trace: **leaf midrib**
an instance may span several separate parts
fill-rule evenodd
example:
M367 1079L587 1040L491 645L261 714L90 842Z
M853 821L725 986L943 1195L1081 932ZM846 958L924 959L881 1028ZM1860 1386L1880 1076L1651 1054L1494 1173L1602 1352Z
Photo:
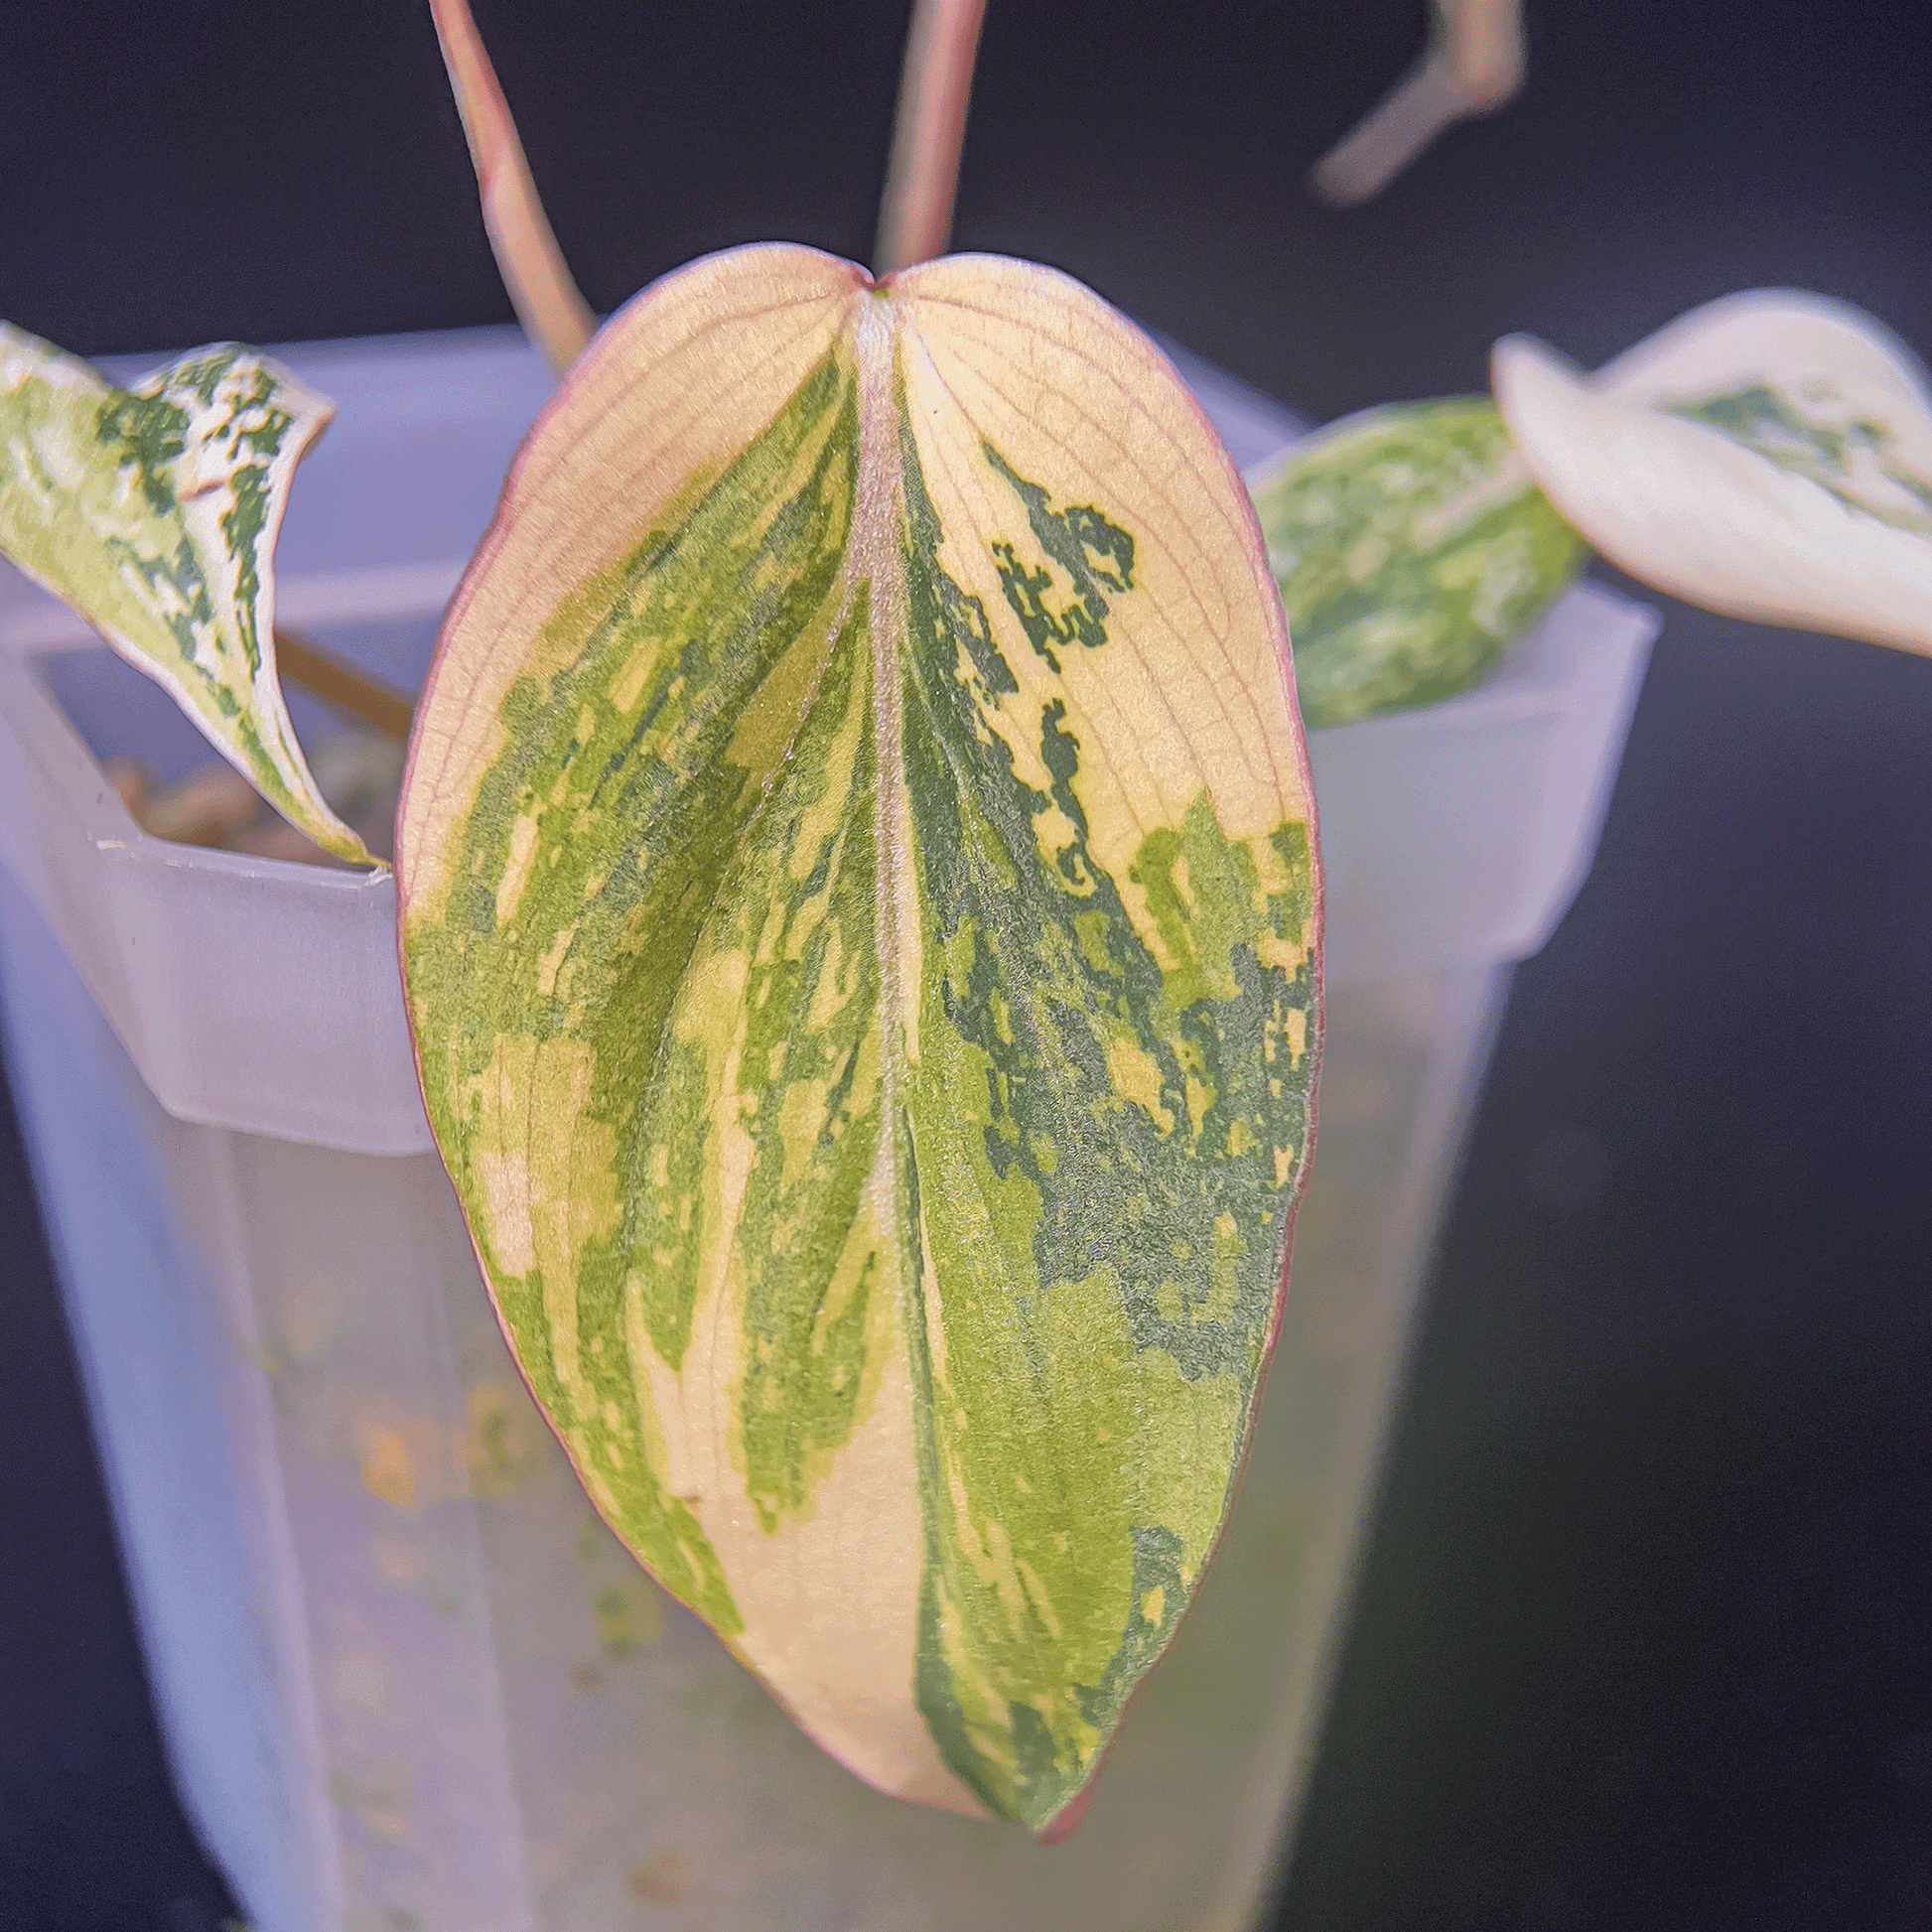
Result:
M897 664L898 643L906 628L905 567L898 532L904 516L903 461L897 420L898 409L897 310L889 296L865 294L853 339L859 365L860 457L847 570L848 585L868 582L875 758L874 820L875 862L883 889L875 894L874 916L880 999L880 1137L869 1186L882 1238L902 1242L897 1135L904 1074L903 930L917 915L907 872L909 849L899 821L905 807L903 706Z

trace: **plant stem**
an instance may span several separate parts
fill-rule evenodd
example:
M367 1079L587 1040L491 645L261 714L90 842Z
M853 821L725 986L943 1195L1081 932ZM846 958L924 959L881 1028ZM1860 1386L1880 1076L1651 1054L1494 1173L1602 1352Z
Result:
M914 0L875 255L875 269L882 275L943 253L950 233L962 142L985 0Z
M596 318L571 277L536 191L516 128L466 0L430 0L432 15L479 181L485 228L501 275L524 331L561 375L587 345L596 327Z
M281 674L292 683L392 738L407 741L414 709L408 697L331 654L304 637L278 626L275 632L276 665Z
M1432 39L1414 68L1378 105L1320 160L1310 179L1316 196L1336 207L1355 206L1376 195L1449 127L1461 120L1495 112L1519 91L1524 77L1523 0L1435 0Z

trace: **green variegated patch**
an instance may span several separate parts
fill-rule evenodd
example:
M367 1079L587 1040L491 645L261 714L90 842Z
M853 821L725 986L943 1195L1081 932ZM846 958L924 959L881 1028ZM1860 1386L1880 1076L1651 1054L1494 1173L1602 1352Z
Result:
M1495 392L1527 464L1585 537L1625 571L1689 601L1737 616L1828 630L1932 652L1932 395L1913 356L1869 316L1816 296L1762 291L1726 298L1691 313L1587 378L1527 338L1500 342L1494 355Z
M1442 700L1473 686L1492 669L1509 643L1532 626L1587 560L1584 546L1517 460L1499 413L1488 399L1469 396L1366 410L1306 440L1253 482L1255 497L1295 642L1298 692L1310 728L1339 724Z
M0 553L85 618L117 651L170 690L217 749L293 823L326 849L349 860L374 863L362 842L326 804L309 771L288 718L274 664L272 556L294 467L326 423L333 408L267 359L232 345L198 351L125 390L108 382L85 362L0 323Z
M1861 414L1855 403L1824 380L1816 380L1789 394L1761 380L1692 400L1660 402L1665 413L1712 428L1781 469L1812 482L1853 512L1922 537L1932 537L1932 478L1916 475L1900 458L1898 431Z
M1159 355L1090 295L1047 271L977 257L931 263L887 283L807 250L768 247L713 258L649 290L600 336L534 433L444 631L405 794L399 864L406 979L429 1112L520 1360L600 1509L669 1590L704 1614L817 1738L881 1789L1045 1828L1085 1786L1134 1687L1173 1635L1224 1518L1278 1306L1315 1059L1317 880L1279 609L1238 478Z

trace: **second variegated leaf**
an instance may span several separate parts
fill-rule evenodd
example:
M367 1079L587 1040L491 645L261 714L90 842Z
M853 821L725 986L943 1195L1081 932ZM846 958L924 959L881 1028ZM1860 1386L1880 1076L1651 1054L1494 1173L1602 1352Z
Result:
M360 837L329 807L311 773L289 718L275 664L273 556L294 469L333 415L333 406L267 358L231 343L197 351L124 389L53 345L0 322L0 554L78 613L125 658L169 690L212 745L251 780L273 806L323 848L350 862L375 863Z
M1283 1289L1294 1198L1308 1159L1317 1035L1317 890L1307 776L1279 603L1246 496L1227 457L1159 352L1092 295L1044 268L953 257L887 279L804 249L764 246L698 262L645 292L602 332L534 430L450 616L419 717L398 857L405 977L429 1112L517 1356L600 1510L668 1589L703 1614L823 1745L884 1791L1046 1829L1086 1786L1136 1685L1173 1636L1228 1508Z
M1446 699L1472 687L1494 668L1509 645L1535 623L1587 560L1584 544L1529 477L1494 404L1485 397L1456 397L1371 408L1305 438L1251 483L1295 642L1298 692L1309 729L1345 724Z
M1710 302L1586 377L1531 338L1504 339L1492 357L1495 393L1525 463L1559 507L1597 550L1644 583L1729 616L1844 634L1932 654L1932 392L1914 355L1878 322L1846 304L1797 291L1753 291Z

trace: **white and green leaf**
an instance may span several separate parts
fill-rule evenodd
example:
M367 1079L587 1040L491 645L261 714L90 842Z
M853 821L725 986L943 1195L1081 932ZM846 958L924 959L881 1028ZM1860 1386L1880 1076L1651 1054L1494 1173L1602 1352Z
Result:
M1821 297L1791 292L1755 292L1725 298L1694 311L1588 377L1526 337L1499 342L1493 358L1495 393L1526 464L1556 503L1593 546L1631 575L1694 604L1760 621L1817 628L1923 652L1932 651L1932 394L1913 355L1868 315Z
M1309 728L1340 724L1446 699L1478 683L1576 576L1587 553L1516 457L1499 413L1486 397L1460 397L1373 408L1300 442L1252 484L1295 644L1297 687Z
M311 775L289 720L275 666L273 557L293 469L332 415L334 407L269 360L232 344L200 350L122 389L81 360L10 325L0 324L0 554L85 619L119 653L171 691L207 738L286 817L325 849L351 861L374 863L362 840L330 809Z
M1172 1639L1227 1511L1282 1292L1293 1204L1308 1158L1316 1039L1318 883L1280 607L1248 500L1225 453L1159 352L1094 297L1051 271L985 257L945 258L883 280L811 250L773 245L707 259L650 288L602 331L533 431L445 625L406 779L398 866L406 987L429 1114L518 1359L600 1510L667 1589L705 1616L818 1740L882 1790L1046 1829L1085 1787L1135 1686Z

